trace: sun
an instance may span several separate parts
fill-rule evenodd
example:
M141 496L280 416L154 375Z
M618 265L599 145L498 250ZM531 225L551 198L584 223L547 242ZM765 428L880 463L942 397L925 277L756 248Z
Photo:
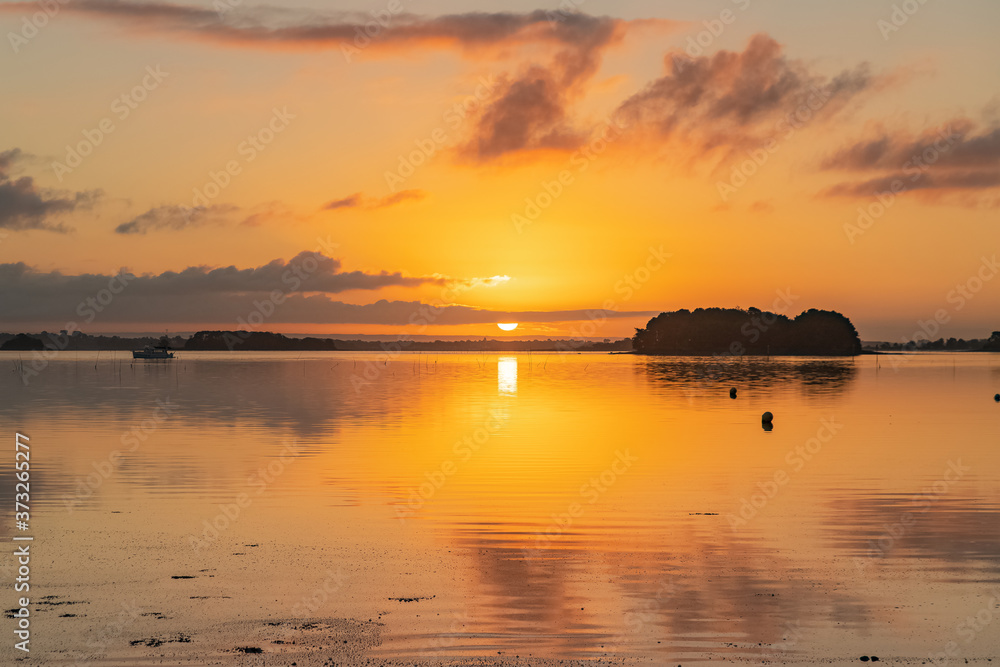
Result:
M497 326L502 330L507 331L511 331L517 328L518 323L498 323Z

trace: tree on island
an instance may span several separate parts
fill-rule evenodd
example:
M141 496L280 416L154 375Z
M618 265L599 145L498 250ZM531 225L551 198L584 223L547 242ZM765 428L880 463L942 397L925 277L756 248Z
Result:
M0 350L21 351L39 351L44 349L44 344L42 340L23 333L20 333L0 345Z
M800 355L849 356L862 353L860 339L854 326L847 317L837 312L811 309L791 319L783 315L752 308L746 309L700 308L693 311L685 309L663 313L651 319L643 329L637 329L632 345L637 352L647 354L690 355Z

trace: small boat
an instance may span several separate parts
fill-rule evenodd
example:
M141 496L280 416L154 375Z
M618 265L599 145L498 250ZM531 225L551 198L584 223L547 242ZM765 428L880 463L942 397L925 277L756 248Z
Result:
M142 350L136 350L132 352L134 359L157 360L168 360L174 358L174 353L170 351L169 344L169 339L164 335L160 340L159 344L154 346L147 346Z

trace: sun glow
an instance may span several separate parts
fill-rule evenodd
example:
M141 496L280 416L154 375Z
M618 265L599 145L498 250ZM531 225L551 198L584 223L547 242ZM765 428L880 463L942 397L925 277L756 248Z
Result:
M507 331L511 331L517 328L518 323L498 323L497 326L502 330Z

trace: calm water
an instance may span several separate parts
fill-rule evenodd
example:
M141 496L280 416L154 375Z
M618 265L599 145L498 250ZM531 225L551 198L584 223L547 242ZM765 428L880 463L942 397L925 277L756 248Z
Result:
M81 639L97 631L102 586L114 581L117 593L218 622L238 617L375 617L385 624L378 655L631 656L673 661L702 659L807 660L875 655L924 659L955 641L961 659L1000 655L1000 505L1000 357L977 354L713 362L709 359L652 359L627 355L403 354L388 362L374 354L183 353L171 364L133 364L122 356L65 353L24 386L13 371L0 378L0 411L10 440L17 429L32 437L32 498L38 595L71 593L93 607L83 619L39 614L37 633ZM304 610L302 604L332 572L340 572L334 593ZM205 572L192 582L159 580L167 573ZM13 456L0 461L9 498ZM761 428L762 412L775 414L773 431ZM7 370L17 355L5 352L0 361ZM216 602L188 608L198 595Z

